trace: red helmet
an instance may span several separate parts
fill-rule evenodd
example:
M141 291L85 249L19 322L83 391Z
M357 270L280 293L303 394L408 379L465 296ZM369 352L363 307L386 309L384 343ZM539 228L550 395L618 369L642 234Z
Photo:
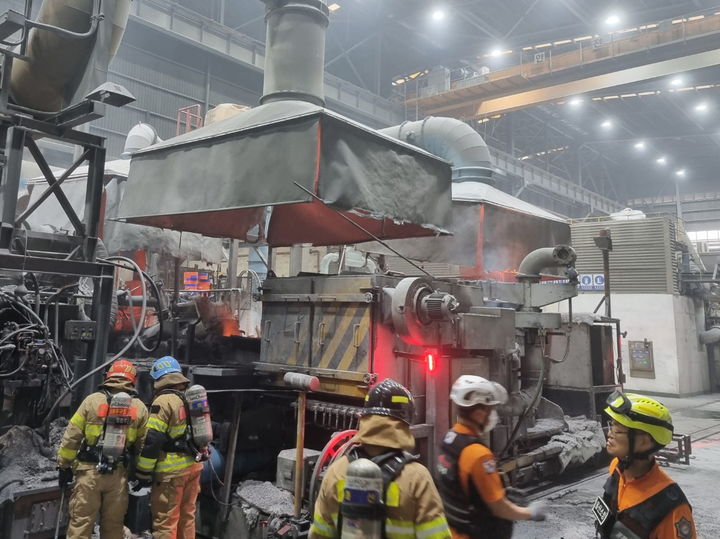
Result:
M135 366L129 360L118 360L111 365L106 375L106 379L113 377L122 377L128 379L134 384L136 380L136 374L137 374Z

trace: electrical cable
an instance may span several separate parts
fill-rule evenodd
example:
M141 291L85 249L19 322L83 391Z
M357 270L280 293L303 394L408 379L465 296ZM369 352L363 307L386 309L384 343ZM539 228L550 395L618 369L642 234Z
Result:
M0 291L0 297L6 298L11 304L11 306L18 306L22 308L31 315L34 319L38 321L40 325L48 329L47 326L39 316L35 312L22 302L3 291Z
M29 359L29 354L27 354L16 369L8 373L0 373L0 378L8 378L14 375L23 369L25 365Z
M127 269L131 269L110 261L117 259L131 264L133 269L140 277L143 302L146 306L147 298L147 289L145 285L145 279L150 284L159 307L162 303L159 289L153 279L144 271L139 266L136 262L129 258L120 256L113 256L98 260L109 262L115 266ZM138 325L141 331L138 334L137 342L144 351L150 353L156 352L161 343L163 326L160 312L158 318L158 336L153 346L149 347L144 343L140 335L145 328L146 313L141 310L140 322L136 322L134 312L134 301L132 298L132 293L128 293L128 299L131 309L130 317L134 332L138 331Z
M48 423L54 412L60 403L71 390L86 379L107 367L113 362L123 356L132 346L139 336L140 328L138 328L125 346L117 353L108 360L90 371L71 383L65 391L58 397L44 417L43 424ZM143 300L140 319L144 320L146 308L146 297L143 293ZM114 259L121 259L127 261L136 266L135 262L125 257L115 256L113 257L108 257L107 261ZM119 266L119 264L108 262L114 265ZM104 262L106 259L97 259Z

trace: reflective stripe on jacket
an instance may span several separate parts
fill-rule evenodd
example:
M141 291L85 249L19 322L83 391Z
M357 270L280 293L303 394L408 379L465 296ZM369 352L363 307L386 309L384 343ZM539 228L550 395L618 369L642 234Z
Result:
M167 452L162 449L169 440L185 435L187 428L186 412L184 402L178 395L171 393L163 393L155 398L150 408L150 416L147 423L147 438L140 457L137 462L137 473L142 475L161 474L165 477L171 477L180 475L193 465L202 466L190 455L186 453Z
M440 497L426 468L418 462L411 462L404 467L396 479L389 484L386 493L386 501L387 511L385 523L385 537L392 539L451 539L450 531L445 518ZM310 538L339 537L338 522L338 514L345 484L344 478L349 464L347 457L343 456L329 467L322 482L314 510L313 522L310 532ZM394 449L411 450L414 446L414 441L406 424L394 418L375 415L362 417L360 424L360 431L354 440L363 443L371 441L374 446Z
M71 466L75 463L83 442L89 447L94 447L98 442L103 432L105 417L101 417L100 410L107 408L108 400L106 394L99 390L85 398L77 410L71 418L63 436L58 452L57 463L60 468L66 468ZM141 450L146 431L146 424L148 420L148 412L146 407L138 398L133 398L131 404L133 418L126 432L126 449L137 455ZM134 387L130 381L120 378L110 378L100 387L112 394L122 391L134 394ZM96 468L96 463L86 462L77 462L77 470Z

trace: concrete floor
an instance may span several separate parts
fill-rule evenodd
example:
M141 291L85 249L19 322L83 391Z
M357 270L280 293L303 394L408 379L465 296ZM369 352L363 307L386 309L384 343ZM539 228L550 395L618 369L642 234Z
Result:
M720 393L687 398L671 398L663 397L658 399L671 409L676 434L692 434L693 454L690 466L671 465L664 469L683 489L693 508L693 512L699 538L715 539L720 537L720 514L718 510L720 483ZM595 537L591 509L595 499L601 492L606 476L603 474L569 486L561 490L551 489L552 493L541 496L548 504L548 519L543 522L521 522L516 524L513 537L519 538L556 539L586 539Z

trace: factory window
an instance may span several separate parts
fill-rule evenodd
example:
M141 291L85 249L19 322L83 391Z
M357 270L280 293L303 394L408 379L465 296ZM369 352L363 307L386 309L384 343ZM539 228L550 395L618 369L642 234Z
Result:
M688 237L695 245L696 249L700 252L705 252L720 251L720 230L693 231L687 232Z

